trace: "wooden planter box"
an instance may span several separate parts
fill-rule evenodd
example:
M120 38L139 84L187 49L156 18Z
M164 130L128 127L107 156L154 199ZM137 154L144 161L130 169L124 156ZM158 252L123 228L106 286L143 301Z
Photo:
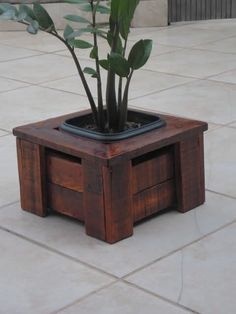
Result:
M118 241L132 235L134 223L164 209L172 208L181 212L185 212L203 203L205 199L203 142L203 133L207 128L207 124L203 122L169 116L161 115L167 122L167 126L136 137L108 144L76 136L60 131L58 127L66 119L89 112L85 111L20 127L14 129L14 133L17 137L18 163L20 181L21 205L24 210L40 216L46 216L52 210L85 222L85 226L87 234L110 243Z

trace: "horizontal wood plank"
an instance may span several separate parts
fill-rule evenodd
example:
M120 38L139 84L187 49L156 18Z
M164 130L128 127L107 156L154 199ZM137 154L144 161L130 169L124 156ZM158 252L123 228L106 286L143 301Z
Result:
M83 199L83 195L82 193L71 190L61 187L57 185L48 183L47 185L48 191L48 208L49 208L59 213L75 218L79 220L84 221Z
M136 164L133 164L132 172L133 178L132 177L133 187L133 193L135 194L141 191L170 179L174 177L174 165L173 152L171 148L169 148L153 154L149 154L145 157L144 155L142 160ZM137 158L134 162L137 162Z
M71 159L62 155L56 153L50 152L47 156L47 177L48 181L57 185L73 190L80 192L83 192L83 176L82 167L79 161L81 160L76 161L76 159Z
M139 193L133 196L133 203L134 221L136 222L142 219L159 211L175 205L176 199L175 184L174 180L168 180L168 181L150 188Z

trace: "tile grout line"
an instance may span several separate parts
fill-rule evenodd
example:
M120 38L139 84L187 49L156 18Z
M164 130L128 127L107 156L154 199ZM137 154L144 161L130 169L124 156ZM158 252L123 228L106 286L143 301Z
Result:
M231 199L236 200L236 197L230 195L220 192L219 192L206 188L206 191L216 194L220 196L223 196Z
M192 312L190 313L198 314L202 314L186 306L172 300L163 296L153 292L149 290L135 284L124 279L122 279L122 282L127 284L128 285L133 287L144 292L160 299L170 304L180 308Z
M106 271L83 261L67 254L60 251L40 242L36 240L31 239L19 233L9 229L1 225L0 226L0 230L10 233L10 234L20 238L35 245L40 247L45 250L50 251L48 252L54 253L60 256L68 259L74 262L78 263L91 269L92 270L99 272L102 274L110 277L117 280L119 277Z
M4 207L8 207L15 204L19 203L19 200L18 200L11 202L0 206L0 210L6 208Z
M118 279L112 282L94 290L87 294L79 298L67 305L63 306L63 307L58 309L54 311L49 313L50 314L55 314L59 313L64 310L69 308L74 305L78 303L80 303L88 298L93 295L103 290L108 288L116 283L121 281L122 280Z
M232 225L236 222L236 219L235 219L230 222L226 224L221 226L214 230L210 232L205 234L197 239L194 240L162 256L140 267L121 277L121 279L127 280L126 279L126 278L132 276L138 272L139 272L166 258L192 245L201 241L209 236L210 236Z

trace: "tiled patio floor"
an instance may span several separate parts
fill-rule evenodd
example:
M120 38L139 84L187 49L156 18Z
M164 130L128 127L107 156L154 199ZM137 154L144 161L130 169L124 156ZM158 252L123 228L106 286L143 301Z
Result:
M110 245L86 236L82 224L61 216L53 216L43 219L20 210L18 179L16 161L15 140L11 134L12 127L88 107L88 103L72 62L63 46L53 38L40 34L38 38L22 32L0 32L0 253L0 314L47 314L52 313L95 314L181 314L190 313L213 314L236 314L236 308L236 25L236 19L175 24L167 28L136 29L132 32L129 45L138 38L152 38L154 42L153 56L144 69L137 73L131 86L130 105L135 107L175 114L181 116L199 119L209 122L209 129L205 137L205 153L207 200L204 205L183 215L174 211L158 216L135 227L133 236L114 245ZM88 58L88 52L82 51L83 66ZM94 82L90 81L94 90Z

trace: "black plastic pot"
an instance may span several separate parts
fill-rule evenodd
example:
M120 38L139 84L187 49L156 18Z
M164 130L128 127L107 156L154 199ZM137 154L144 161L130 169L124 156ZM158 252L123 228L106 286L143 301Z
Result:
M141 111L129 110L128 113L128 121L136 123L141 124L141 126L136 128L130 128L124 131L117 133L105 133L94 131L81 126L83 126L87 124L91 124L93 120L91 113L85 115L70 119L67 120L59 127L64 131L80 136L86 137L92 139L98 140L104 142L109 142L118 141L139 135L155 129L160 128L166 125L165 121L158 116L154 114L145 113Z

